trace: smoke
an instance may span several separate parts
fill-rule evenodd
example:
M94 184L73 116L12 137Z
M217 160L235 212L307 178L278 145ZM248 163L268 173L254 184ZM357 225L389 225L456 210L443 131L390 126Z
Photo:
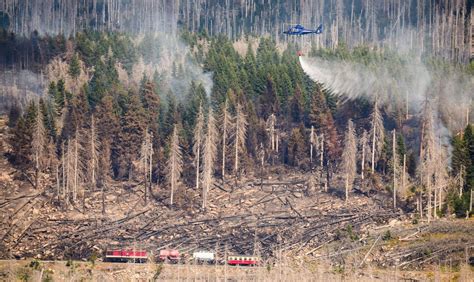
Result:
M176 89L189 88L190 82L194 81L202 84L209 96L213 85L212 77L212 73L205 73L194 57L191 50L188 45L187 45L175 36L160 41L162 48L162 53L158 65L161 72L166 74L170 81L173 90L177 93L180 92ZM176 69L176 73L173 77L173 74L169 72L173 67L173 63Z
M14 105L24 108L32 100L36 100L43 94L44 82L41 75L32 72L28 70L15 71L11 70L9 71L0 71L0 114L4 114Z
M184 97L189 90L192 81L198 85L201 84L205 90L208 97L209 97L213 86L212 73L204 71L202 65L197 61L194 50L180 39L177 34L165 34L161 33L154 35L147 39L141 39L150 41L145 45L150 47L154 50L142 50L143 58L143 62L146 64L145 69L145 73L149 72L152 76L155 71L160 75L161 89L170 90L178 97Z

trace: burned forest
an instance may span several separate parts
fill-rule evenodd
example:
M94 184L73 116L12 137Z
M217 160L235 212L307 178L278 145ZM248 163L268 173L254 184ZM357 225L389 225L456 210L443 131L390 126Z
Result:
M144 280L268 281L325 280L472 279L474 258L474 101L474 11L472 1L397 0L241 1L131 1L109 0L59 1L4 1L0 6L0 254L0 279L106 280L113 276L115 280ZM309 32L321 23L321 30L305 35L283 34L289 23L303 23ZM118 270L116 252L123 252L148 266L132 266ZM62 261L67 261L69 279L63 276ZM30 265L14 270L25 259Z

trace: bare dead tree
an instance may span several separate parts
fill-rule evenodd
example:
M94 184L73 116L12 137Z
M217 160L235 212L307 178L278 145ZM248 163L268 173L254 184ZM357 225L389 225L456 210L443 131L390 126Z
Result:
M427 216L429 222L432 217L432 196L434 183L433 182L433 175L436 168L436 163L435 148L436 144L434 132L433 121L433 114L430 106L428 101L425 106L423 121L423 135L421 147L423 148L420 153L420 164L418 170L420 181L426 189L426 193L428 198L427 205Z
M58 196L58 200L60 196L61 195L65 196L66 175L66 161L65 154L66 156L65 147L65 142L64 140L61 144L61 192Z
M214 183L214 171L215 163L217 155L217 145L218 135L217 137L218 132L216 127L216 123L212 109L209 107L207 127L206 134L204 142L203 159L204 164L203 171L202 180L203 186L202 197L203 201L202 204L202 208L205 209L207 204L208 193L210 189Z
M373 174L375 171L375 165L379 158L383 148L384 140L384 132L383 119L379 108L378 101L376 98L373 111L371 115L371 127L370 134L372 138L372 161L371 165L372 165L371 169Z
M261 169L263 169L265 161L265 148L263 144L264 143L260 143L260 144L257 151L257 156L260 161Z
M352 120L349 119L346 133L344 143L344 151L342 155L342 166L345 176L345 199L346 203L348 202L349 192L352 188L356 173L356 163L357 143L355 133L355 131Z
M459 184L459 196L461 199L463 190L464 184L465 170L465 166L464 165L460 165L460 167L459 172L457 176Z
M111 143L110 139L104 139L101 143L101 157L99 160L99 168L100 174L98 178L102 196L102 212L104 215L106 211L105 198L105 190L110 180L111 176L111 166L112 168L111 159Z
M72 166L73 168L73 201L75 202L77 199L78 190L79 182L79 156L80 144L78 140L79 131L76 128L76 133L75 137L72 141L72 145L73 149L72 148L73 154L72 160L73 164Z
M364 180L365 178L365 169L367 161L370 157L371 153L370 152L369 141L368 134L366 130L363 130L362 136L359 140L360 152L360 156L361 164L360 162L361 174L361 179Z
M310 136L310 162L312 165L313 161L313 153L315 147L316 149L316 151L319 146L319 140L317 135L314 129L314 128L313 124L311 127Z
M73 177L74 173L73 166L74 168L74 161L73 163L74 158L72 142L72 139L68 139L66 143L66 148L64 152L65 152L63 156L63 183L64 189L63 189L65 205L68 206L70 202L71 192L71 187L73 182L71 178Z
M234 164L234 172L237 177L239 170L240 155L245 149L245 143L247 127L247 122L245 113L243 111L242 107L239 102L236 107L235 127L234 144L235 155L234 158L235 163Z
M200 178L200 173L201 165L200 167L201 152L203 144L204 122L204 115L203 111L202 104L200 104L195 126L194 133L194 143L193 148L194 158L194 162L196 171L195 186L196 190L200 189L199 188Z
M276 149L276 132L275 128L276 122L276 118L275 114L272 113L268 118L266 122L266 125L268 133L270 137L269 142L270 140L270 149L271 151L275 151Z
M224 103L222 110L221 116L220 118L222 122L222 174L222 178L225 183L225 173L226 167L225 169L226 161L226 152L229 133L230 129L232 126L232 119L233 119L230 113L228 108L228 104L227 99Z
M447 150L441 143L441 138L439 135L437 145L435 148L435 159L436 157L435 163L436 163L435 167L434 176L435 189L434 213L435 217L438 217L438 212L441 212L444 199L444 194L449 184L449 174L447 169L449 166L449 159L448 155Z
M391 162L393 173L392 177L393 183L393 208L396 209L397 203L397 198L398 188L399 170L399 161L396 144L396 132L395 128L392 132L392 162Z
M320 141L320 147L319 151L320 161L320 175L319 179L325 179L323 178L324 166L324 155L325 145L324 147L325 141L325 137L323 133L322 132L319 139ZM328 187L327 178L325 182L324 180L324 191L327 192L328 192Z
M173 131L170 142L170 154L167 163L167 178L170 185L171 190L170 199L170 205L173 205L174 196L174 192L179 181L182 170L183 162L182 157L182 153L179 139L178 126L179 125L175 125Z
M66 161L67 162L66 167L66 194L72 193L72 202L76 202L78 193L84 178L84 172L86 164L83 157L83 149L82 142L79 141L81 137L80 131L77 127L73 138L68 140L67 144ZM83 192L83 196L85 196L84 189Z
M44 152L46 140L46 135L43 120L43 116L42 112L41 107L37 107L38 109L36 114L36 118L33 135L32 142L32 150L35 167L35 188L38 189L39 187L39 180L44 156Z
M99 162L100 150L100 142L98 137L94 115L92 113L91 118L91 123L89 135L89 160L87 168L89 171L89 178L91 186L94 190L97 186L97 174Z
M143 142L142 143L140 153L140 168L144 177L144 190L145 206L147 202L148 189L151 189L152 169L152 160L154 151L153 150L153 142L152 144L153 135L147 127L144 132Z
M406 197L407 191L407 183L408 185L407 174L406 161L407 161L406 157L407 157L405 153L403 156L402 179L402 182L400 194L404 196L402 197Z

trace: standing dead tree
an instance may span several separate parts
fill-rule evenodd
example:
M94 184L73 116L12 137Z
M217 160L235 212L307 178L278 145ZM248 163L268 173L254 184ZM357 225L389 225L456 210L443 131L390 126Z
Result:
M84 160L82 157L83 147L79 139L81 138L79 129L76 128L75 136L72 140L70 147L72 144L72 154L71 159L73 172L72 183L73 186L72 189L73 194L72 197L73 202L77 201L77 196L80 192L79 190L83 179L85 166L84 164ZM85 196L85 191L83 188L83 200Z
M103 139L101 143L101 157L99 160L99 171L100 171L98 179L99 181L99 187L101 188L102 198L102 212L104 215L106 210L105 203L105 189L111 177L111 166L112 168L111 159L111 143L110 139Z
M247 127L247 123L246 116L239 102L236 107L235 127L234 144L235 155L234 164L234 172L237 177L239 170L240 155L245 149L245 143Z
M208 193L214 182L214 169L217 153L217 148L216 143L218 136L217 137L218 132L216 127L216 123L212 109L209 107L207 127L206 134L204 142L203 159L204 164L202 178L203 187L202 194L202 208L205 209L207 204Z
M313 124L311 127L310 136L309 135L310 139L309 141L310 145L310 162L312 165L313 161L313 153L315 148L318 149L319 145L319 140L317 135L314 129L314 128Z
M345 137L344 144L344 151L342 155L342 165L345 177L345 199L346 203L348 202L349 192L352 188L356 173L356 165L357 143L356 139L355 132L352 120L349 120Z
M399 168L400 164L397 148L396 131L395 128L392 132L392 161L391 163L393 175L392 174L393 186L393 208L396 209L397 204L397 193L399 193L398 181L400 176L399 173L400 169Z
M371 153L370 151L368 134L366 130L363 130L362 136L359 140L360 152L360 161L361 175L361 179L364 180L365 178L365 172L367 161L370 157Z
M39 181L40 173L42 168L43 156L46 140L46 135L43 120L43 115L41 107L37 107L36 119L34 129L32 141L32 150L35 167L35 188L38 189L39 187Z
M435 152L436 164L434 174L435 190L434 188L435 193L434 210L433 212L436 217L438 216L438 212L441 212L444 199L444 195L445 191L449 184L449 176L447 168L449 167L449 159L448 154L445 147L441 143L441 137L438 137L438 140Z
M428 222L432 217L432 196L434 183L433 175L437 165L436 163L435 150L436 143L435 138L433 120L433 114L430 107L429 103L426 103L424 112L423 123L422 141L420 147L421 147L420 154L420 164L418 170L420 181L426 190L427 198L427 214ZM420 212L422 211L422 207L420 207ZM422 202L420 199L420 205Z
M142 143L140 153L140 168L143 174L144 178L144 190L145 206L147 202L148 189L151 191L152 169L153 149L153 145L152 138L153 140L153 135L147 127L144 133L143 141Z
M62 146L62 157L61 155L62 163L62 193L65 205L67 206L68 204L69 190L68 192L69 186L69 178L70 164L69 160L70 154L69 140L63 141Z
M80 138L79 131L80 130L76 129L75 134L73 138L69 138L62 146L63 149L62 164L63 194L66 206L71 202L75 203L77 201L77 197L79 190L81 184L84 177L84 170L86 166L84 161L83 154L83 148L81 144L78 139Z
M270 145L270 150L272 151L276 151L276 132L275 128L276 124L276 118L275 114L272 113L267 120L266 123L267 130L270 138L269 137Z
M375 165L379 158L381 154L383 148L384 142L384 132L383 119L379 107L377 99L375 100L373 111L371 115L371 127L370 134L372 138L372 143L371 141L372 149L372 159L371 168L373 174L375 171Z
M221 116L220 118L222 122L221 127L222 125L222 173L221 171L223 181L225 185L225 181L226 161L226 152L229 133L230 129L232 126L232 117L229 111L228 104L227 99L224 103L222 110Z
M194 162L196 171L195 186L196 190L200 189L199 188L201 163L200 165L201 153L203 144L204 122L204 115L203 111L202 104L200 104L195 127L194 132L194 143L193 148L194 158Z
M174 201L174 192L179 181L182 170L183 163L178 130L178 125L175 125L173 131L170 142L170 154L167 163L167 178L170 185L171 192L170 197L170 205L173 205Z
M87 169L89 170L89 178L92 189L96 190L95 189L97 186L97 174L99 163L100 148L100 144L96 128L96 125L94 115L91 115L91 123L89 137L89 160Z
M321 133L320 138L319 136L320 144L319 152L320 160L320 175L319 179L325 179L323 178L324 168L324 161L325 153L324 155L325 149L325 138L324 133ZM324 180L324 191L327 192L328 192L328 187L327 178L325 182ZM321 185L323 185L322 183Z
M275 160L275 156L278 156L278 142L279 142L278 138L278 133L276 127L276 118L275 114L272 113L269 117L266 122L266 131L268 132L269 140L269 147L267 150L269 153L270 158L271 156L271 162L273 166Z

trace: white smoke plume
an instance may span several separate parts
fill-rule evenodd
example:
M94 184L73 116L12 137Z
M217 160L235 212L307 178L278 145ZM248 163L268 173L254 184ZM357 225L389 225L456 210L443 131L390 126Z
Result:
M305 73L313 80L323 85L330 93L344 99L351 100L364 97L374 101L376 96L383 105L390 106L396 104L408 106L410 114L419 114L425 101L429 100L437 111L434 115L446 122L449 129L453 131L459 130L466 125L469 114L472 110L472 99L474 95L474 77L454 67L442 67L428 66L419 59L406 59L395 64L381 60L367 64L338 59L327 59L316 57L300 57L300 63Z
M136 76L139 80L143 76L139 72L144 72L149 78L156 72L161 76L162 88L171 90L177 97L184 97L189 90L192 81L203 86L209 98L213 85L212 72L204 72L202 67L197 61L192 49L180 39L178 34L166 34L160 33L152 36L152 40L155 47L159 50L158 55L154 54L148 57L145 50L145 54L134 67L140 75Z
M45 82L41 74L37 74L27 70L10 70L6 71L0 71L0 114L6 113L14 104L22 108L26 107L31 100L37 100L43 93L43 89L45 85Z

